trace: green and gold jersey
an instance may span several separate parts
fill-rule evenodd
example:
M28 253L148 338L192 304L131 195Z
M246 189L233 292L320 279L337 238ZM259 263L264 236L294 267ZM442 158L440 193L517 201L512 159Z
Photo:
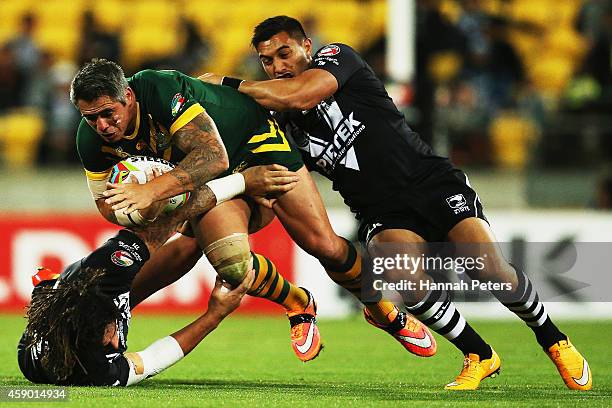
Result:
M129 85L135 92L137 104L137 114L135 130L117 143L106 143L83 118L76 135L77 149L88 179L92 181L102 181L107 179L113 166L126 157L137 155L158 157L177 164L186 154L175 146L172 139L175 133L199 114L205 110L216 124L228 154L230 162L229 170L224 175L255 165L279 163L294 171L302 166L301 155L290 146L285 136L269 113L252 99L229 87L211 85L176 71L164 71L144 70L127 79Z

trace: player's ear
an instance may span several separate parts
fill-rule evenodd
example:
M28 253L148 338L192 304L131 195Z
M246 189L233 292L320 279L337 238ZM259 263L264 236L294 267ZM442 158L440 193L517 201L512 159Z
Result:
M135 99L135 95L133 90L128 86L126 89L125 97L127 104L128 104L132 103Z
M308 37L303 40L303 46L305 50L307 55L310 56L312 51L312 40Z

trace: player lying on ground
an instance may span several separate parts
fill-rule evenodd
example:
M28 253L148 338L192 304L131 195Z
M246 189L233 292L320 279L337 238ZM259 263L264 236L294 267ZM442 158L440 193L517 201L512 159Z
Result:
M118 221L126 218L124 212L137 211L150 205L153 201L174 196L193 189L209 180L257 164L278 163L297 173L300 179L294 189L277 197L272 208L275 214L297 244L320 260L333 280L359 297L361 283L361 258L352 244L334 233L314 183L304 166L299 153L291 146L268 111L234 89L207 84L175 71L142 71L126 79L119 65L103 60L94 60L81 68L72 82L71 99L83 116L77 135L77 147L88 178L89 185L101 213L109 220ZM240 197L222 204L191 224L198 240L183 236L161 249L141 272L149 284L135 286L146 291L139 296L146 296L187 272L204 252L222 278L238 282L251 266L256 270L255 284L249 294L269 299L283 306L290 320L292 348L303 362L315 358L322 347L315 319L316 306L310 293L289 283L277 271L272 261L262 255L249 252L248 233L266 224L254 219L271 220L271 216L263 217L264 210ZM425 326L396 308L390 301L366 302L369 317L382 326L394 328L390 331L408 350L421 355L432 355L435 351L435 341ZM144 185L127 184L115 185L105 193L110 167L128 155L143 155L163 158L177 164L176 169ZM426 347L416 346L404 338L427 339Z
M248 274L244 281L233 290L221 290L222 280L217 278L206 312L192 323L169 336L156 341L143 351L126 353L128 330L131 316L130 289L134 278L149 258L176 230L186 218L205 212L214 206L217 200L216 194L205 185L197 191L183 207L147 226L124 229L86 257L70 265L60 275L43 268L32 278L35 285L27 315L28 325L18 345L18 360L20 369L26 378L35 383L128 386L159 373L181 359L206 337L228 315L239 305L241 299L253 283L254 273ZM250 192L260 195L286 187L286 179L270 177L270 172L259 166L245 171L245 182ZM156 204L143 213L145 218L153 218L161 206ZM216 182L223 184L227 179Z
M470 186L466 175L452 166L448 159L437 155L411 129L388 95L382 83L363 59L349 46L339 43L327 44L313 54L310 40L297 20L283 15L265 20L255 28L252 43L270 80L256 82L207 74L199 78L212 83L222 83L252 97L266 108L284 113L276 117L299 148L308 167L328 177L360 221L359 237L373 256L390 256L382 249L389 243L422 244L426 242L485 243L491 247L484 270L469 270L469 278L511 284L513 291L511 296L501 292L492 293L532 329L539 343L557 367L566 385L571 389L588 390L592 385L591 373L586 361L551 320L527 276L504 259L496 243L477 194ZM444 290L404 292L406 308L432 329L452 342L465 356L464 368L456 379L445 387L454 390L477 388L481 380L498 372L501 364L498 355L469 325L454 306ZM417 281L432 280L422 269L407 277Z

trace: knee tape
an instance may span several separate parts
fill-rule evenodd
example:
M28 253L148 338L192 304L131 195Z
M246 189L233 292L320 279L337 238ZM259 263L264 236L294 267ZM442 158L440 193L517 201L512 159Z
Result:
M237 285L241 283L252 265L250 248L248 240L248 235L243 233L236 233L218 240L207 246L203 251L206 256L221 278L233 285Z

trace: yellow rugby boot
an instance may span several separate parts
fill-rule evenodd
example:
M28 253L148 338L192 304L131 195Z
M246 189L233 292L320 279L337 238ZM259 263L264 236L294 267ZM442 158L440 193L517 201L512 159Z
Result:
M453 382L446 385L444 389L451 390L474 390L478 388L481 381L488 377L494 377L500 372L501 362L500 358L494 350L492 350L492 357L488 359L480 360L480 356L476 354L470 354L465 357L463 369Z
M550 347L547 353L557 368L563 380L567 387L573 390L580 390L584 391L592 389L592 376L590 368L586 360L573 345L568 338L567 340L562 340Z

